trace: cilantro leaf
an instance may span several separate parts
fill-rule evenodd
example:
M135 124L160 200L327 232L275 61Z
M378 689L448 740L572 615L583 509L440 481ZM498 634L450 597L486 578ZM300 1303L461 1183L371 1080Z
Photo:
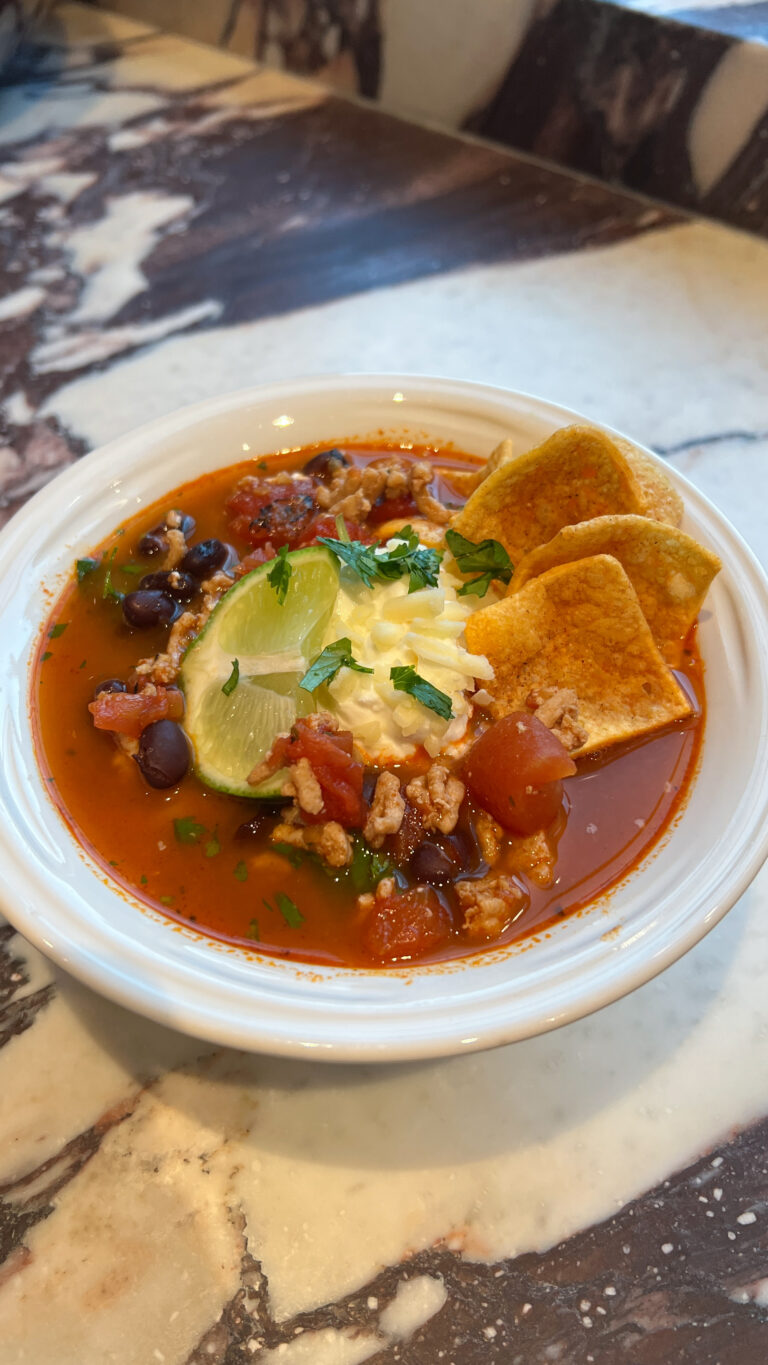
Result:
M506 550L500 542L489 538L478 543L472 542L454 530L447 530L446 541L461 573L466 574L476 573L478 577L463 585L458 591L459 596L471 594L483 597L487 592L493 579L505 583L509 582L514 568Z
M87 557L75 560L75 568L78 583L82 582L85 577L98 567L100 561L95 558Z
M380 543L366 545L359 541L321 537L320 541L360 577L367 587L372 588L375 581L390 581L409 576L409 593L425 586L437 585L441 556L439 551L421 545L417 534L411 526L406 526L391 539L396 543L383 548Z
M352 882L355 890L358 894L373 891L382 878L395 872L394 866L383 852L372 849L362 838L355 841L352 860L349 869Z
M408 693L421 703L444 719L449 720L453 717L452 705L450 696L438 689L416 673L414 665L403 665L390 668L390 678L396 690Z
M247 866L243 860L240 860L233 870L233 874L238 881L243 882L247 881L248 873Z
M67 622L61 622L54 625L49 631L47 636L51 639L58 639L65 631L69 623Z
M339 540L328 537L319 537L318 542L331 550L337 557L357 574L368 588L372 588L374 581L378 575L377 558L374 553L374 548L359 541Z
M200 839L206 832L206 827L190 816L174 819L174 833L178 842L188 845L198 843Z
M287 545L282 545L267 575L267 581L274 590L279 604L284 605L292 572L292 567L287 557L288 553Z
M289 928L299 928L304 922L304 917L292 899L279 890L276 895L277 908ZM267 901L263 899L263 903L270 912L274 913L274 907Z
M355 671L369 674L373 673L373 669L358 664L351 655L351 640L347 637L342 637L324 648L301 679L299 685L304 691L313 692L323 683L331 681L343 666Z
M221 690L224 695L228 697L232 694L238 685L239 681L239 660L236 658L232 660L232 667L230 675L226 682L222 685Z

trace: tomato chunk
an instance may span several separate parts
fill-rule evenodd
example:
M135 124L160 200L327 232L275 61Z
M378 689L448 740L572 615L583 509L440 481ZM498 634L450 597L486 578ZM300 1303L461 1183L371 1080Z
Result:
M388 962L418 958L444 944L450 937L452 926L449 914L431 887L418 886L399 895L394 895L377 902L367 916L362 933L362 945L365 952L377 961Z
M372 506L368 515L369 523L376 525L383 524L393 519L408 518L416 518L419 514L415 501L409 493L398 497L392 498L380 497Z
M549 826L556 817L562 801L562 779L576 773L576 766L561 742L541 721L527 712L515 712L499 720L474 742L464 760L463 775L471 796L505 828L517 834L530 834Z
M156 693L138 693L102 692L88 707L97 729L120 733L137 740L148 725L166 719L177 721L183 719L184 705L182 694L176 689L158 688Z
M365 821L365 806L363 795L363 765L353 758L353 734L348 731L335 731L323 726L316 717L297 719L289 736L278 737L266 761L272 770L295 763L302 757L307 760L321 788L323 799L323 809L315 815L302 810L302 818L309 824L335 820L346 828L360 828Z

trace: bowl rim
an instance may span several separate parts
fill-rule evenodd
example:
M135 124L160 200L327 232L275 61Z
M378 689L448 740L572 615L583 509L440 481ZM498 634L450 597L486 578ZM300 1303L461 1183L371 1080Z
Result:
M397 1028L375 982L399 980L409 986L435 970L430 966L395 969L316 969L310 964L292 963L293 978L365 979L373 988L363 1004L344 1010L345 996L333 999L342 1023L323 1035L322 1019L329 1002L309 999L286 1004L274 959L256 955L272 974L274 990L266 984L266 1022L226 1014L195 994L206 972L189 974L184 965L160 963L172 980L138 956L134 944L105 925L99 934L91 923L73 924L66 906L67 878L51 879L29 845L7 836L19 804L9 800L8 781L0 778L0 846L7 872L0 887L0 909L33 944L94 990L159 1022L213 1042L284 1056L308 1055L339 1062L416 1060L491 1047L547 1031L596 1011L642 985L679 958L715 926L746 889L768 855L768 767L757 775L749 829L733 848L695 915L689 911L684 928L667 943L642 942L619 958L608 955L577 978L566 999L530 1010L527 1018L511 1020L498 1010L498 990L469 992L467 1009L424 1033L430 1010L420 1009L422 1028L407 1027L418 1003L407 989L397 1010ZM305 402L316 396L336 397L376 390L381 399L395 387L426 402L506 408L509 414L526 409L559 425L585 422L620 436L611 426L529 394L473 382L417 375L361 374L313 376L239 390L196 403L143 424L76 461L31 498L0 533L0 590L9 561L23 550L31 526L109 473L108 484L130 463L131 453L197 427L206 420L289 399ZM680 474L632 438L624 438L664 468L699 519L714 527L733 555L728 567L737 567L753 613L751 628L759 630L763 658L768 657L768 580L754 554L715 506ZM65 825L69 833L70 872L73 856L115 896L129 900L110 885ZM761 741L768 735L768 675L761 669ZM25 683L16 700L15 719L19 722L19 702L29 729L29 657ZM373 1013L372 1026L362 1039L349 1027L362 1010ZM168 920L142 907L144 923L157 922L171 945ZM467 964L477 973L474 957L446 964L445 981ZM53 807L35 762L34 777L44 804ZM38 614L36 637L51 608L46 601ZM0 591L0 622L13 596ZM150 498L162 497L163 483L156 480ZM238 951L240 964L252 962L254 956ZM210 940L194 938L210 951ZM53 903L54 915L39 907Z

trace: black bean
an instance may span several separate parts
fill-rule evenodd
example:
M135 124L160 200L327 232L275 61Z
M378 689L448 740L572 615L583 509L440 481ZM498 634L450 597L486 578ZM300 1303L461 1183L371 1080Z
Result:
M181 725L166 719L149 724L141 734L136 761L146 781L154 788L167 788L176 785L186 774L189 764L189 746Z
M331 478L342 468L347 466L349 462L341 450L335 448L320 452L308 460L301 469L304 474L321 478Z
M179 602L189 602L198 590L198 584L192 576L177 569L153 572L142 577L139 583L139 591L154 590L159 591Z
M94 698L103 693L114 693L118 692L123 693L127 691L126 685L122 680L115 678L111 678L103 681L98 684L94 690Z
M189 575L198 580L204 580L210 577L229 562L231 554L230 547L217 539L209 539L200 542L189 549L182 560L179 567L182 572Z
M138 590L126 595L122 603L124 618L129 625L139 628L146 628L163 624L170 624L175 618L179 610L178 604L163 592L155 590Z
M193 535L196 528L196 520L190 515L178 511L177 515L180 517L179 528L187 541Z
M163 527L156 527L143 535L138 543L137 550L138 554L145 558L154 558L165 554L168 549L168 541Z
M421 882L433 885L441 885L452 880L456 870L454 861L445 850L438 845L429 841L423 841L410 858L409 865L410 870L416 879Z

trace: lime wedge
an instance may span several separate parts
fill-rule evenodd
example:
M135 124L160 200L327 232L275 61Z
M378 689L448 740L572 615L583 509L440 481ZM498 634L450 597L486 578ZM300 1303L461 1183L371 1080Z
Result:
M312 546L286 555L292 571L283 604L267 579L274 560L256 568L229 590L212 612L206 624L185 655L179 679L186 698L185 728L193 746L196 774L207 785L238 796L261 797L279 795L284 775L277 773L257 788L247 785L247 774L267 755L277 734L290 728L297 715L310 714L315 708L314 696L299 688L299 681L322 646L324 636L336 599L340 575L335 557L324 547ZM235 660L238 664L238 682L230 688Z

